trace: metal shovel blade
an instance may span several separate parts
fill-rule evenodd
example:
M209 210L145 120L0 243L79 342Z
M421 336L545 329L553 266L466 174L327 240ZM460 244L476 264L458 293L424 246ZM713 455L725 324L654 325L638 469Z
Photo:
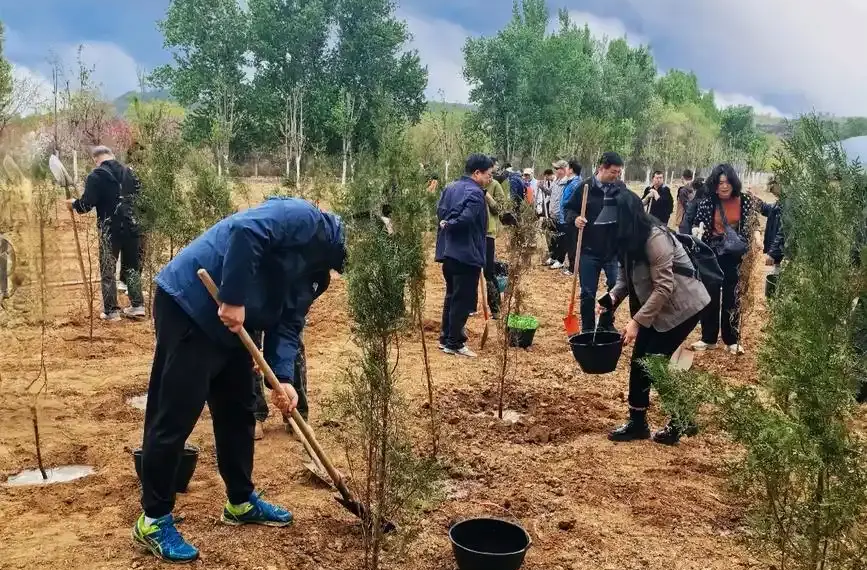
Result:
M366 527L371 528L373 521L371 515L367 510L360 502L349 500L337 494L334 499L345 508L361 520ZM390 521L382 521L381 531L386 534L396 530L395 524Z
M694 352L690 350L686 350L683 346L680 346L671 357L669 366L672 370L689 371L694 361Z

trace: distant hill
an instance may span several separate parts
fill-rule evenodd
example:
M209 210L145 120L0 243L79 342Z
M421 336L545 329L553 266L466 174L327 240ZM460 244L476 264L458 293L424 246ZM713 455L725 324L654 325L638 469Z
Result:
M823 115L822 118L830 122L835 128L841 140L867 135L867 118L863 117L837 117L829 115ZM755 120L756 126L759 131L782 137L787 134L787 119L763 115L756 115Z
M156 100L173 100L168 90L156 90L143 93L136 91L131 91L126 93L115 99L112 103L117 111L118 115L124 116L135 96L144 102Z
M475 110L475 107L471 105L459 103L454 103L435 101L428 101L427 106L429 112L434 113L441 112L442 110L451 111L460 111L467 112Z

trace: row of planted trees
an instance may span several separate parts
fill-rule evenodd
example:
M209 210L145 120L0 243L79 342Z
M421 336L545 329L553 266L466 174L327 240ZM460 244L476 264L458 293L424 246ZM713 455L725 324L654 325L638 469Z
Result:
M736 459L733 482L747 504L753 540L782 569L861 569L867 550L867 449L859 420L862 414L856 401L867 371L864 336L867 329L863 304L867 293L866 271L860 261L867 239L867 176L859 164L848 162L834 136L818 118L809 117L796 122L777 157L777 177L783 186L784 228L786 239L786 258L759 351L757 382L735 387L708 373L669 370L667 362L649 361L664 410L686 426L698 413L727 432L742 451Z

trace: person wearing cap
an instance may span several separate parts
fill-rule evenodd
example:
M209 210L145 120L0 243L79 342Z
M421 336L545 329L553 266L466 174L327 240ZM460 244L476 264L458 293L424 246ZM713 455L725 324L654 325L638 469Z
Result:
M563 263L566 257L565 236L560 223L560 218L561 204L565 187L569 184L569 179L567 175L568 167L568 162L564 160L559 160L552 163L555 174L555 180L551 187L551 192L549 202L549 216L554 232L552 239L552 243L553 247L551 253L552 262L549 267L554 270L559 270L563 268Z
M617 153L607 152L602 155L596 174L579 187L578 191L572 194L565 208L572 211L580 212L584 191L588 192L586 211L586 216L577 216L573 223L576 228L584 228L580 257L578 266L580 287L580 312L583 332L590 332L598 328L602 330L614 330L614 311L601 314L597 325L595 308L597 291L601 272L605 272L607 290L613 289L617 281L619 266L616 254L614 238L616 234L614 200L619 192L630 192L621 178L623 160Z
M538 189L538 182L535 178L535 174L533 168L524 168L522 175L522 179L526 188L529 190L528 196L528 200L532 203L535 201L531 198L534 198Z
M272 392L272 401L283 414L291 414L299 400L293 385L296 359L305 318L314 297L313 283L321 283L332 269L342 273L346 257L344 224L338 216L326 213L304 200L293 198L270 198L260 205L222 219L179 252L157 275L153 314L156 342L145 413L141 475L143 512L133 527L133 541L163 560L176 563L195 561L200 552L179 534L172 514L175 504L175 476L185 444L207 402L212 418L218 469L225 483L228 500L223 509L221 521L232 526L251 524L287 527L293 520L291 512L262 500L252 482L255 422L255 394L252 358L236 334L243 330L265 332L263 354L280 382ZM219 287L219 305L196 276L199 269L207 270Z

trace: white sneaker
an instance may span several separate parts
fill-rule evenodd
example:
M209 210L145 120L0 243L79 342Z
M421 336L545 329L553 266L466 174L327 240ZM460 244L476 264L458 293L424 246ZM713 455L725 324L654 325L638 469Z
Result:
M133 319L137 319L146 317L146 312L144 306L140 306L136 307L132 307L124 308L122 312L124 317Z
M744 349L741 345L737 344L733 344L726 347L726 350L730 353L734 355L742 355L745 353Z
M447 348L443 349L445 354L461 356L471 358L476 358L477 354L471 350L465 345L461 348L457 350Z
M122 281L118 281L117 284L117 288L118 292L123 293L127 293L128 291L128 287L126 283Z
M551 258L549 258L541 265L546 266L551 266L554 264L554 260Z
M553 270L558 270L563 268L564 266L561 262L557 261L554 261L550 267Z
M109 322L116 322L121 320L121 315L120 311L113 311L107 314L103 311L100 315L100 319Z
M690 348L696 352L702 352L710 350L713 350L717 348L717 343L709 344L702 341L697 342L692 344Z
M442 343L438 343L438 346L439 350L444 351L446 350L446 346Z

